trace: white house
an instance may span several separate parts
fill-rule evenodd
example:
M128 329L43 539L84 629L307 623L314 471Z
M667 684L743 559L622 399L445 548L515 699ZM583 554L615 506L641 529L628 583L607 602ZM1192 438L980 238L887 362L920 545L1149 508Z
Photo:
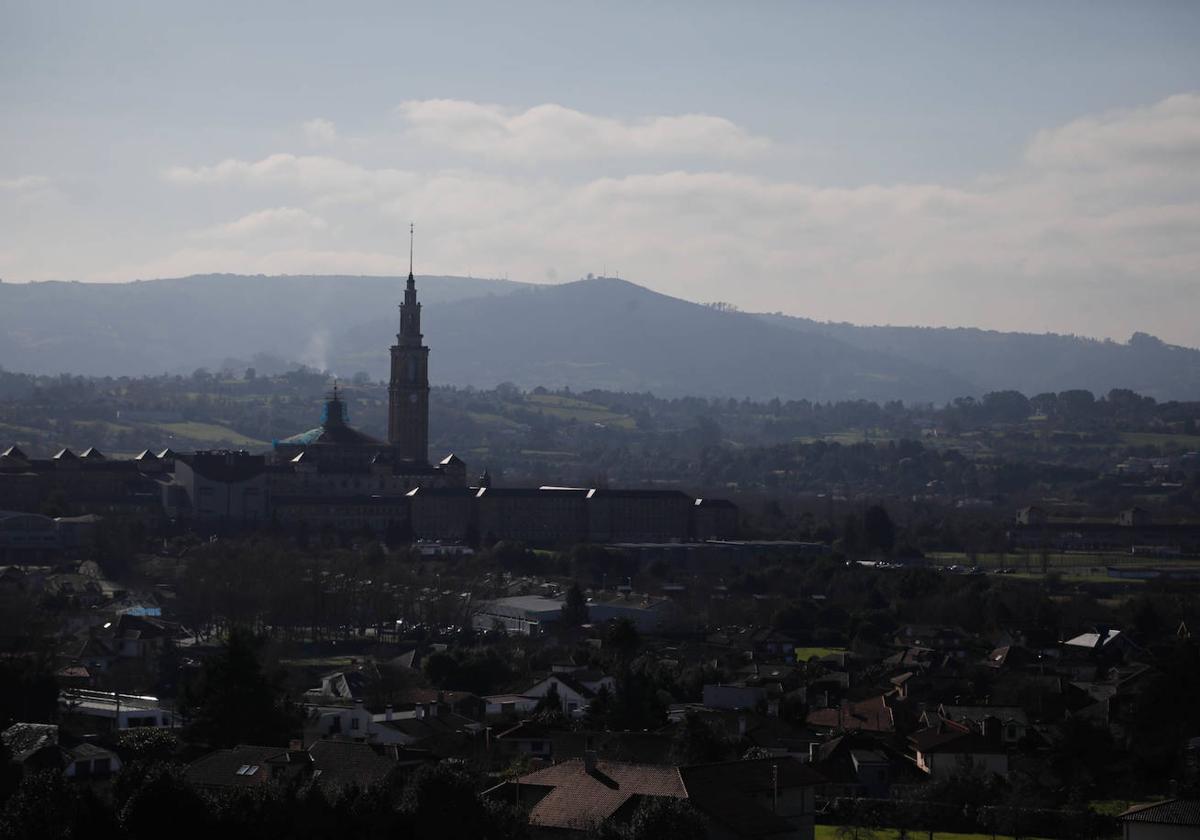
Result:
M517 694L488 695L483 698L485 702L485 716L492 717L507 715L525 716L534 712L540 698Z
M59 726L51 724L17 723L0 733L0 739L9 750L12 761L29 771L52 768L61 769L66 777L79 779L107 777L121 770L121 761L117 754L92 742L66 736L61 740Z
M1200 799L1172 799L1160 802L1133 806L1118 816L1122 826L1124 840L1193 840L1200 835Z
M371 714L359 699L349 706L316 706L309 709L309 730L321 737L337 737L371 744L411 746L435 736L451 733L478 734L484 730L483 725L456 713L437 703L419 703L412 710L398 711L388 710L380 714Z
M550 693L552 689L556 689L561 702L563 714L570 718L581 717L592 700L603 686L610 694L616 692L616 683L614 678L594 671L578 671L573 673L553 673L522 693L525 697L534 698L536 702Z
M183 725L174 711L163 707L156 697L145 695L131 695L83 689L74 689L61 692L59 699L59 709L65 716L79 718L89 730L122 730L140 728L176 728Z
M394 715L390 711L380 715L373 715L364 706L360 699L349 705L325 705L309 707L309 726L322 737L335 736L363 742L390 745L403 745L410 742L399 731L383 725L391 721Z

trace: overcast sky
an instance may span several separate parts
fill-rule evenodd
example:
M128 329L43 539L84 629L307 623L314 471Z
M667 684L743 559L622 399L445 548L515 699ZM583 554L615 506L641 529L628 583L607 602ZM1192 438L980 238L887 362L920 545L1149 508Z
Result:
M0 276L7 282L65 279L119 281L207 272L392 274L407 271L407 223L417 223L417 272L560 282L603 271L687 299L857 323L966 325L1126 338L1137 329L1200 347L1200 2L704 3L319 3L0 2Z

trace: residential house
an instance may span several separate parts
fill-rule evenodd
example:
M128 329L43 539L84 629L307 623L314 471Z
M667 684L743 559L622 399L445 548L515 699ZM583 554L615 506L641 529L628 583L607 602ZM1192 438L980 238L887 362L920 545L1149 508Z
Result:
M1004 706L990 705L972 706L943 704L938 707L936 714L945 719L966 725L979 734L998 740L1002 745L1014 747L1025 738L1029 730L1029 722L1024 709L1018 706ZM934 722L927 713L923 718L926 727Z
M321 739L303 749L300 742L292 742L288 748L243 745L210 753L191 763L185 771L186 781L199 788L214 791L249 788L277 781L310 780L327 791L350 787L364 788L387 782L408 766L421 763L425 758L400 751L344 740Z
M1123 840L1193 840L1200 835L1200 799L1169 799L1164 801L1133 806L1119 815L1117 820L1121 823Z
M80 780L92 778L106 778L122 769L118 754L92 741L74 737L51 724L17 723L0 732L0 739L9 751L11 762L21 767L23 771L60 770L66 777Z
M678 771L672 767L632 764L599 760L592 754L582 759L571 759L542 769L489 789L484 795L505 802L518 802L527 811L533 837L584 837L603 823L627 821L642 802L655 797L687 798L686 789Z
M577 671L572 673L553 673L523 692L524 697L541 699L556 690L561 703L563 714L570 718L581 718L591 701L603 687L611 694L616 692L616 682L614 678L596 671Z
M717 685L707 684L703 686L702 701L703 706L712 709L739 710L756 709L760 704L765 707L767 700L767 692L763 687L740 685Z
M910 781L915 772L910 761L894 745L891 739L870 733L854 732L839 736L820 744L813 744L810 751L809 763L825 780L820 791L826 796L888 798L894 783Z
M527 696L519 694L500 694L484 696L486 718L507 717L515 716L520 717L530 715L536 710L541 698Z
M501 801L518 802L527 810L534 837L583 837L604 823L621 823L630 819L644 801L661 797L688 800L706 821L708 839L771 837L789 840L812 839L815 791L822 780L818 774L793 759L765 759L686 766L677 768L599 760L593 752L580 759L572 759L542 769L490 789L484 795Z
M937 779L945 779L972 768L981 772L1007 778L1009 770L1007 749L997 740L977 733L968 726L943 719L934 725L918 731L908 738L914 752L916 766L931 777Z
M893 711L885 696L881 695L861 701L843 701L836 707L811 710L806 719L807 724L814 729L832 732L849 732L853 731L874 732L895 732L895 721Z
M792 758L772 759L725 762L680 767L678 771L690 803L710 820L709 838L749 838L768 837L792 840L811 840L814 834L815 792L824 780L820 774Z
M61 692L59 698L59 708L65 722L70 722L73 727L88 732L101 732L141 728L177 728L183 724L173 710L160 703L157 697L146 695L132 695L86 689L68 689Z

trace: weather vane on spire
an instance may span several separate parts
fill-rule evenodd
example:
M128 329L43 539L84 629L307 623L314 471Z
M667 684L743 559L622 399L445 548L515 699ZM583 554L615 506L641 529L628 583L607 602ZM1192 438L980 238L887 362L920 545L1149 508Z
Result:
M410 268L409 279L413 280L413 253L414 231L414 226L412 222L410 222Z

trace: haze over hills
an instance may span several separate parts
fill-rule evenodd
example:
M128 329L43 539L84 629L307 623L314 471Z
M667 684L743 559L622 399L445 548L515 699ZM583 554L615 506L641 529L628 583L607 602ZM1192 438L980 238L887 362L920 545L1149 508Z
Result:
M126 283L47 282L32 284L0 283L0 365L18 372L99 375L134 375L191 372L199 367L219 368L228 357L247 363L257 354L267 354L291 366L302 363L321 369L330 367L330 336L385 313L396 313L405 278L381 276L279 276L216 274ZM506 293L524 285L502 280L431 276L422 279L421 300L434 307L466 298Z
M659 294L625 281L602 277L550 287L499 280L433 276L418 278L434 383L490 387L505 380L527 388L536 386L648 391L664 396L701 395L729 397L941 401L1010 387L1028 394L1084 387L1099 394L1120 386L1162 399L1195 399L1200 393L1200 352L1138 335L1128 345L1067 336L1002 333L966 328L858 327L783 316L728 312ZM348 376L360 371L385 379L402 277L306 276L243 276L222 274L123 284L44 283L0 285L0 364L12 371L114 375L190 372L198 367L306 364Z

